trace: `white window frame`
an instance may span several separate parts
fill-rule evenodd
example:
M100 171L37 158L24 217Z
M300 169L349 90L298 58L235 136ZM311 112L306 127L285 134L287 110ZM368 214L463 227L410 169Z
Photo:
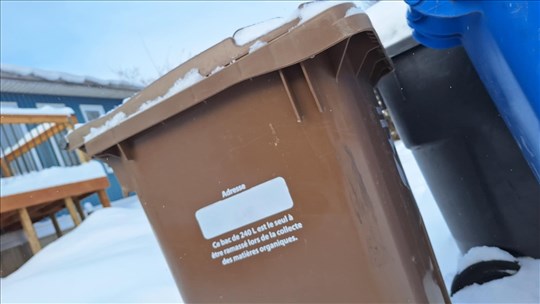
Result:
M34 147L30 152L38 170L43 170L43 166L40 160L36 150ZM13 101L0 101L0 108L19 108L19 106L17 102ZM28 127L24 124L20 124L23 133L27 133L29 132Z
M89 122L90 120L88 119L86 111L96 111L100 113L100 116L105 114L105 110L103 106L104 105L90 104L80 104L79 107L83 116L85 120L85 122Z
M53 103L37 102L35 105L36 108L41 108L47 106L49 106L53 108L62 108L66 107L65 103Z

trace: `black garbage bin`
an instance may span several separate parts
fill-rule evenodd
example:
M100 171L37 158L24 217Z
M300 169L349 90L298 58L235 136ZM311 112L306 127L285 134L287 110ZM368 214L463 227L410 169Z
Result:
M482 245L499 247L517 256L528 256L540 258L540 186L531 171L513 138L482 83L463 48L459 47L446 50L437 50L416 46L394 56L395 72L384 77L379 84L378 91L391 113L399 133L406 146L411 149L460 249L464 252L473 247Z

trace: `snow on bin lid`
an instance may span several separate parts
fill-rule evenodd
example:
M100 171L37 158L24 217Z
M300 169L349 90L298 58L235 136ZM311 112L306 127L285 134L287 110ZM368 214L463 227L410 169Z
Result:
M267 22L238 30L232 38L228 38L190 59L151 84L118 107L100 118L80 127L68 135L69 149L81 148L86 150L88 154L93 155L104 151L118 143L219 93L229 87L248 79L268 73L303 61L360 32L374 31L367 15L360 13L352 3L312 2L301 5L291 18L283 19L272 19Z

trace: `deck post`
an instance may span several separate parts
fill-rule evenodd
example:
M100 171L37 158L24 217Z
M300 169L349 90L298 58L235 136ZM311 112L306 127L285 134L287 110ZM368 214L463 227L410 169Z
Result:
M52 214L48 216L50 218L55 230L56 234L58 238L62 237L63 234L58 222L55 214Z
M80 217L82 221L84 221L86 216L84 212L84 210L81 205L81 201L78 199L74 198L73 201L74 199L75 206Z
M88 161L88 157L81 149L77 148L76 150L75 148L75 152L78 157L81 164L83 163L87 163ZM73 115L68 118L68 122L66 125L67 129L71 131L74 130L74 125L78 123L78 121L75 115Z
M81 221L77 213L75 205L73 199L70 197L68 197L64 199L66 207L75 225L75 226L79 226L81 222Z
M130 192L128 189L123 186L121 186L122 196L123 197L128 197Z
M18 210L22 226L25 234L28 240L32 253L35 254L42 249L34 227L28 212L26 208L20 208Z
M111 204L107 194L105 190L103 189L102 189L97 192L99 197L99 199L101 203L104 208L111 207Z
M5 177L11 177L12 175L12 174L11 170L7 161L2 157L1 159L0 157L0 165Z

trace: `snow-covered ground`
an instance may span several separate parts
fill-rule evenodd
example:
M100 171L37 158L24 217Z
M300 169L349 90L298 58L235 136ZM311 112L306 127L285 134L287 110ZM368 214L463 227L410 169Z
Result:
M79 227L46 247L16 272L1 281L1 303L20 302L181 302L182 298L177 290L163 256L139 202L136 196L113 202L113 208L96 210ZM460 260L461 256L411 154L399 141L396 146L411 186L419 205L448 289L458 268L479 257L492 255L504 258L504 253L492 248L479 248L467 258ZM452 300L456 303L480 302L487 303L540 303L540 261L528 258L520 258L521 270L515 275L481 285L470 286L455 294Z
M457 272L476 262L489 259L508 260L509 254L497 248L482 247L473 248L463 257L442 216L415 160L411 152L400 141L396 143L396 148L409 183L421 213L448 291ZM469 286L456 293L452 298L452 303L540 303L540 260L529 258L517 258L521 268L519 272L513 276L507 277L480 285Z
M18 302L128 302L178 302L182 301L168 268L137 197L131 197L114 203L114 207L98 210L90 215L80 226L61 238L47 246L17 271L1 281L1 303Z

